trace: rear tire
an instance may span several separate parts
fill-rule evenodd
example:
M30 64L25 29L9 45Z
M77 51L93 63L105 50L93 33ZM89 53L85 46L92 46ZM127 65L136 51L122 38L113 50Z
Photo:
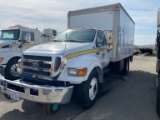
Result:
M91 108L94 104L96 102L99 90L99 83L98 74L94 69L94 72L93 70L89 76L88 80L83 83L82 84L82 92L83 100L83 104L85 108L86 109L87 109Z
M124 61L124 67L123 65L122 75L127 75L129 70L129 59L127 57Z
M11 80L15 80L21 78L19 76L20 74L15 70L17 70L17 66L16 65L18 62L19 58L14 58L16 59L12 59L11 62L10 60L6 67L4 76L6 77L4 78Z

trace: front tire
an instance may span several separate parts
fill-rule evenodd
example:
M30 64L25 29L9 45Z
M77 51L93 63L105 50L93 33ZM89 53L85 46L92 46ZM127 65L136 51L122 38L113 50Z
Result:
M83 83L82 86L83 100L84 107L87 109L91 108L94 104L96 102L99 90L99 82L98 75L96 71L93 71L89 76L88 80Z
M57 104L44 104L43 106L43 110L44 114L48 115L52 115L52 114L56 113L59 107L59 105Z
M13 80L15 80L21 77L18 76L20 75L17 71L17 65L16 65L18 62L19 58L14 58L16 59L12 59L11 62L10 60L6 67L5 71L5 75L4 75L6 79Z

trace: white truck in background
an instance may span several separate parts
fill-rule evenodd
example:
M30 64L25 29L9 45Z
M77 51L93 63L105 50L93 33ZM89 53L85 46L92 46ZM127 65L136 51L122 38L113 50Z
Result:
M14 26L10 26L9 28L1 30L0 45L0 73L4 75L6 79L14 80L18 78L19 78L19 73L17 72L16 65L21 56L22 52L23 51L32 46L43 43L53 40L57 33L57 31L53 29L44 29L44 33L42 33L37 29L38 28L34 29L20 25L16 25ZM27 40L27 42L22 45L19 44L21 44L21 40Z
M24 51L22 55L21 64L19 64L21 70L22 78L14 81L7 80L2 76L0 76L1 85L0 83L1 92L8 98L17 99L15 100L24 99L44 104L44 109L43 109L46 114L52 114L58 108L57 104L65 104L69 102L74 89L78 98L79 96L85 108L89 108L93 106L97 98L100 87L105 81L103 77L104 69L109 69L120 73L127 74L129 67L129 63L133 58L134 31L135 27L135 23L125 10L120 3L116 4L99 7L68 12L68 28L66 31L62 32L56 36L53 42L46 43L32 47Z

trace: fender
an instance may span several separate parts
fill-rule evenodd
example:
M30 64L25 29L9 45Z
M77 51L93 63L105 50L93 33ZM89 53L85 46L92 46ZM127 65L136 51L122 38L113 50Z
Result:
M21 54L17 51L5 51L7 52L0 53L0 57L3 57L3 59L2 63L0 63L1 64L6 64L10 61L9 60L15 57L19 57L20 59L21 55L20 57Z
M89 76L93 69L97 68L97 67L101 69L103 75L102 65L101 67L101 65L98 58L97 57L93 55L95 53L92 53L92 55L90 54L91 55L86 54L88 55L84 55L77 57L73 57L75 58L68 59L66 65L64 69L60 75L58 79L58 80L67 81L71 83L72 84L81 84L82 82L87 80ZM78 69L87 68L87 73L85 77L80 77L68 75L68 68L76 68Z

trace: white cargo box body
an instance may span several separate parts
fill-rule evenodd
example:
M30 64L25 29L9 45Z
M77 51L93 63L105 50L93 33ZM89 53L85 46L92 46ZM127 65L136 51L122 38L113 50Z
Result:
M68 28L88 27L93 27L99 29L110 31L111 31L113 36L112 38L113 42L112 43L112 47L113 47L110 60L111 62L115 62L120 61L120 60L133 55L134 40L134 36L135 24L131 17L128 14L125 10L120 3L116 4L99 7L86 9L81 10L71 11L68 14Z
M157 22L157 26L160 27L160 8L158 9Z

